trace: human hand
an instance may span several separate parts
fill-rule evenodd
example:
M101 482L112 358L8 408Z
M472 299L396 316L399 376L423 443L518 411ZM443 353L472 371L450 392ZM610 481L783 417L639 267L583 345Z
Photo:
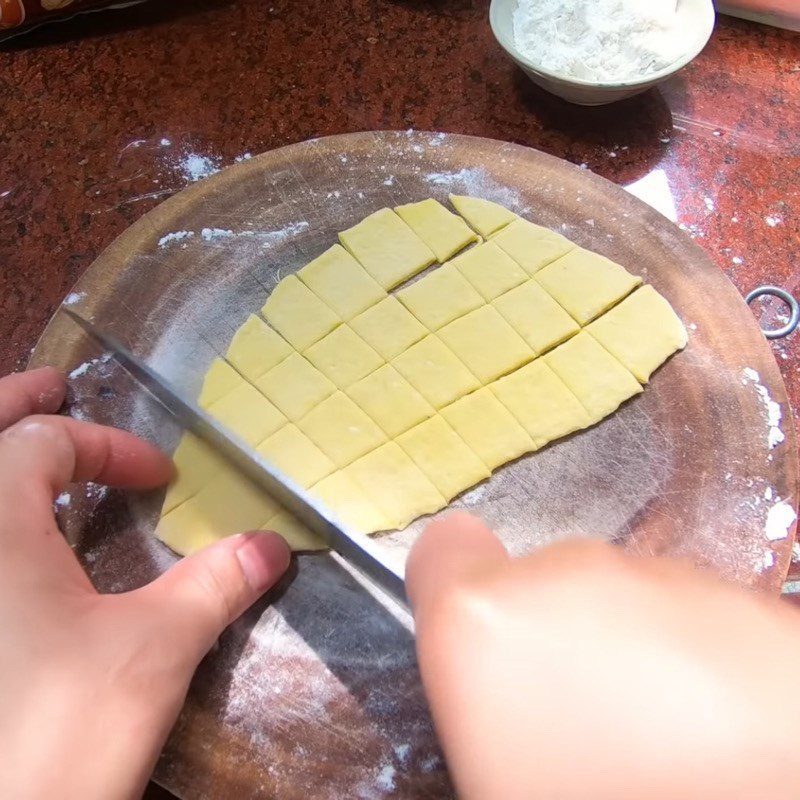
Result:
M154 447L123 431L52 415L59 408L66 392L64 378L54 370L47 368L0 379L0 487L0 797L24 800L50 797L111 800L139 797L182 704L194 669L224 629L283 574L289 562L289 548L277 534L259 533L230 537L184 560L147 587L120 595L98 595L56 525L52 503L68 482L88 480L141 490L165 484L172 472L171 462Z
M416 619L419 663L434 719L460 798L539 800L709 800L739 798L769 800L796 798L800 779L800 756L795 735L800 704L793 689L800 658L800 613L775 598L749 594L672 560L636 557L606 544L582 542L556 544L522 559L511 560L496 537L480 521L465 514L455 514L427 529L411 552L407 569L407 586Z

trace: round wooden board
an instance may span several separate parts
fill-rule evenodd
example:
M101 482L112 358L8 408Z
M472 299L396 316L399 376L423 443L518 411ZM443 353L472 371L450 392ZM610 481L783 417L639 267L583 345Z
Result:
M454 503L484 516L517 554L562 536L593 536L616 540L636 552L681 555L745 586L776 592L789 565L793 529L782 515L797 502L797 470L794 428L779 371L753 317L736 291L698 247L654 210L598 176L536 151L491 140L442 134L389 132L345 135L293 145L246 161L182 192L143 217L100 255L68 300L193 396L212 357L224 350L235 329L278 282L334 242L337 233L378 208L453 192L490 198L627 266L669 298L689 329L690 345L661 368L643 393L601 424L511 464ZM183 713L157 768L156 779L181 797L442 798L452 794L421 694L408 617L365 591L349 572L327 555L301 556L285 587L234 625L198 671ZM124 591L149 581L175 560L151 535L162 496L75 489L61 511L61 524L100 590ZM62 313L54 316L31 359L75 371L71 414L121 425L171 449L180 433L164 412L119 368L99 355ZM422 523L384 538L388 546L408 548ZM783 415L779 428L775 424L775 402Z

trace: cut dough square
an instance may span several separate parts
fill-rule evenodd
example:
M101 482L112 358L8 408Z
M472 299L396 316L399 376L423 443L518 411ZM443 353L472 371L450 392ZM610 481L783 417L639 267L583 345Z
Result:
M536 449L535 443L505 406L499 402L489 388L484 387L441 410L441 414L447 422L489 469L493 471L500 466Z
M535 278L556 301L570 313L577 322L584 325L611 307L641 283L641 278L633 275L616 263L596 253L576 247L566 255L537 272Z
M317 499L342 523L353 530L365 534L383 530L390 530L396 527L395 517L388 517L347 474L338 470L322 480L310 490L310 494Z
M325 540L310 529L299 519L288 511L282 509L266 522L264 528L274 531L284 537L293 551L315 551L327 549L328 545Z
M420 202L397 206L394 210L433 251L438 261L443 262L469 244L480 240L461 218L453 214L437 201L431 198Z
M282 337L255 315L250 315L235 334L226 354L226 359L252 384L267 371L276 365L293 352L292 348Z
M394 296L388 296L377 304L363 312L350 321L350 325L362 338L388 361L424 337L429 332Z
M435 414L435 410L409 382L392 366L387 364L350 387L347 392L351 399L377 423L390 439L407 430L422 421Z
M298 271L297 275L310 289L345 321L349 320L385 297L386 293L353 256L339 244L336 244Z
M396 441L405 452L424 473L447 501L491 475L486 466L445 421L441 416L436 415L399 436Z
M651 286L646 285L637 290L615 307L589 325L586 330L643 383L647 383L654 370L676 351L685 347L687 340L686 330L669 303Z
M238 386L245 382L239 373L223 360L219 358L215 358L205 376L199 397L198 404L201 408L207 408Z
M205 487L190 501L206 521L219 538L233 534L263 528L268 520L280 509L279 504L262 489L250 481L232 467L219 474L213 482Z
M308 488L335 470L335 465L308 437L293 424L289 423L265 439L256 449L262 455L276 468L304 488Z
M339 391L329 397L314 408L298 422L298 427L339 467L345 466L360 456L381 445L387 440L382 430L346 395Z
M501 248L530 275L533 275L545 266L568 253L576 247L574 243L561 235L523 219L518 218L500 231L492 238L492 242Z
M340 317L325 303L321 300L302 282L294 275L289 275L281 280L267 299L262 309L262 315L284 338L298 350L304 350L327 334L341 322Z
M416 318L432 332L462 315L482 305L484 301L478 293L456 268L449 264L437 269L424 276L418 281L397 292L397 297Z
M262 394L254 387L244 382L209 407L208 413L253 447L286 423L286 417Z
M297 420L336 390L335 385L324 375L298 353L294 353L271 369L257 381L256 386L288 418L293 421Z
M340 388L344 389L375 370L384 363L383 358L347 325L341 325L305 351L305 357L318 369Z
M550 367L542 359L538 359L490 385L491 390L527 431L538 448L543 447L546 443L588 426L592 423L584 407Z
M190 555L207 546L219 540L220 535L200 509L196 507L192 498L166 513L163 511L154 533L162 541L175 552L184 555Z
M395 358L391 363L431 405L438 409L452 402L459 397L479 388L480 384L476 378L452 352L435 335L429 335Z
M465 218L469 225L485 238L516 219L517 215L500 205L491 201L473 197L450 194L449 199L460 215Z
M205 485L211 481L218 472L227 466L227 462L202 440L187 431L181 438L172 458L176 473L167 490L161 513L167 513L195 494Z
M387 291L393 288L434 263L435 255L430 249L393 210L386 208L375 212L351 228L338 234L340 241L378 283Z
M642 387L630 372L589 334L583 331L543 357L546 362L575 395L587 411L593 423L599 421L618 408L620 404L629 398L642 392Z
M491 240L471 249L452 260L449 264L457 268L480 294L488 302L527 280L528 275L516 262Z
M452 351L481 382L485 384L521 366L534 358L535 353L492 306L483 306L447 325L439 331L438 335Z
M381 510L396 528L403 528L411 521L424 514L434 513L446 505L444 497L398 445L394 442L389 442L354 462L344 470L345 475L353 480Z
M580 327L570 315L535 281L529 280L494 300L492 304L505 319L538 355L546 352L580 331Z

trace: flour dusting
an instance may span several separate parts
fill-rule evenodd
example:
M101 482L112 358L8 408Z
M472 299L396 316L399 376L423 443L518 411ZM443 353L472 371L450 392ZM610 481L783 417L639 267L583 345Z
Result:
M85 297L85 293L81 292L73 292L68 294L64 300L62 305L73 305L77 303Z
M180 242L195 235L193 231L183 230L179 231L171 232L161 237L158 242L158 248L164 248L173 243Z
M794 508L788 502L779 500L770 509L768 513L765 529L766 538L770 541L775 541L782 540L788 537L790 528L797 518Z
M185 179L191 182L196 182L216 174L220 171L220 159L189 153L184 156L178 163L177 167L182 173Z
M747 367L742 370L744 377L741 382L745 385L749 382L754 384L754 388L763 405L767 422L769 428L767 438L769 449L773 449L785 440L785 435L781 428L782 412L780 404L772 399L769 391L760 381L759 373L754 369Z
M476 197L483 197L516 210L521 213L527 210L520 208L523 204L519 195L516 191L506 186L499 185L481 168L464 168L454 172L431 172L424 175L429 184L449 187L450 191L456 194L465 194Z
M101 356L82 363L76 367L68 374L68 378L74 379L87 374L89 370L100 365L107 364L113 356L111 353L106 353Z

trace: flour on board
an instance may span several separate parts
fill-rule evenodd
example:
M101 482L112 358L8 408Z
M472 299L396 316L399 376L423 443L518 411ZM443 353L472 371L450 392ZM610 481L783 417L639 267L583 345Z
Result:
M748 382L752 383L764 407L767 423L769 427L767 439L769 450L773 449L785 440L785 436L781 428L782 413L780 404L772 399L768 389L761 383L759 373L754 369L747 367L742 370L743 377L742 382L746 386Z

